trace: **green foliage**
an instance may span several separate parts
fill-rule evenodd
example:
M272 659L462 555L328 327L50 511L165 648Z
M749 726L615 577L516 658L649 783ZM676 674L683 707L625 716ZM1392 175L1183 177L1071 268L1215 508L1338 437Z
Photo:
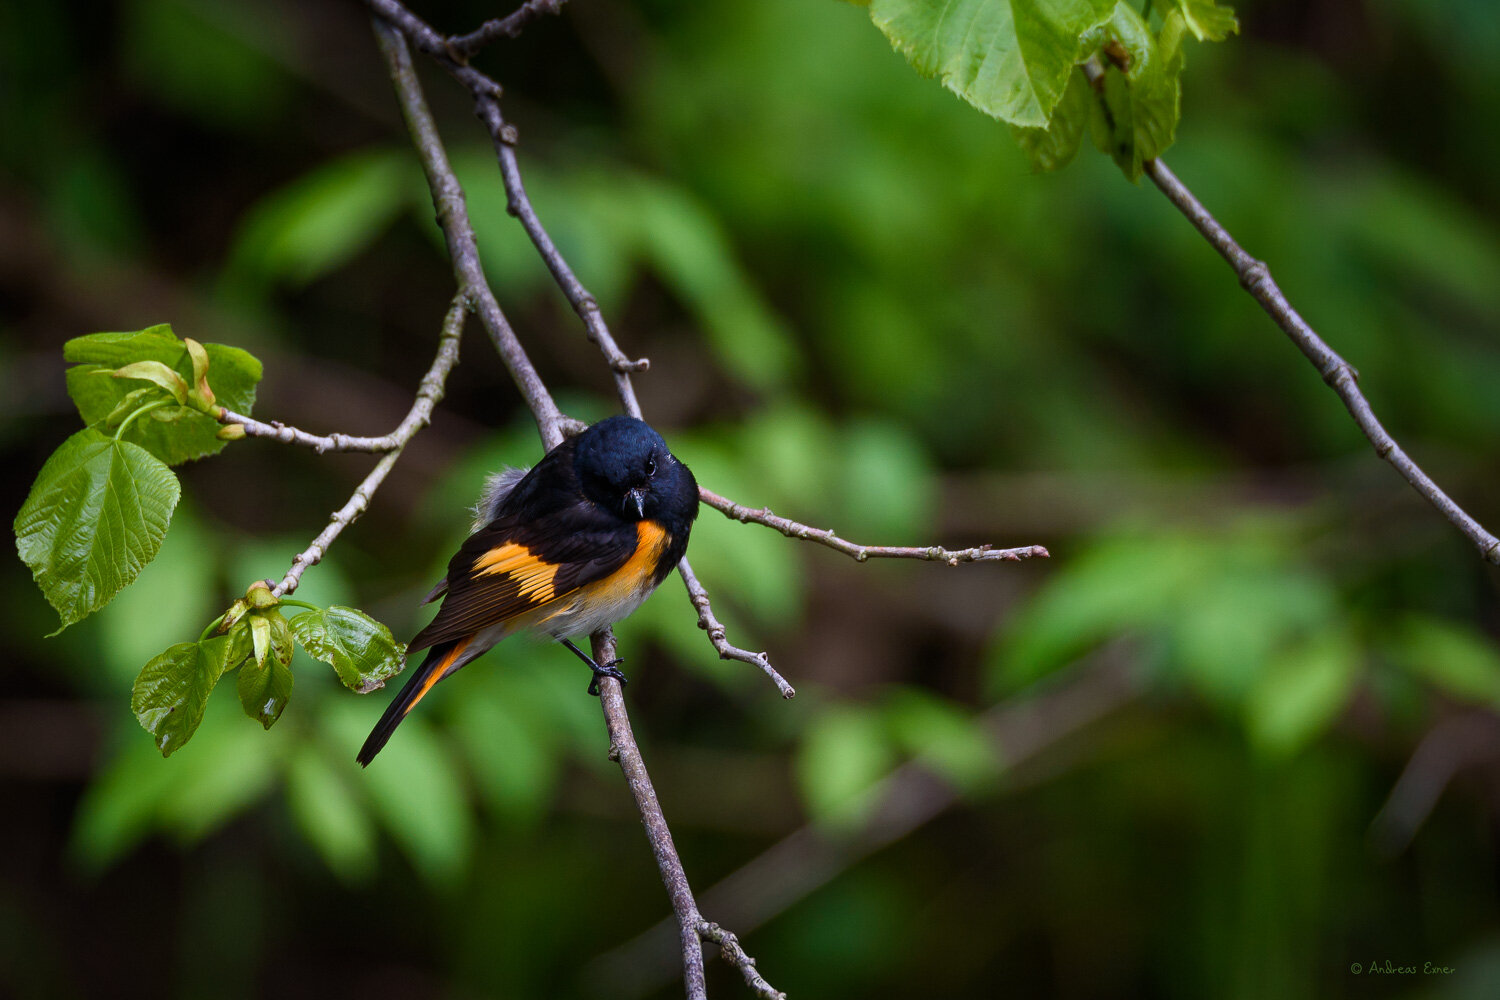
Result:
M381 150L361 152L333 161L263 198L246 216L230 253L229 273L261 282L281 281L294 286L306 284L343 265L370 244L405 208L417 181L415 166L409 154ZM430 198L422 191L430 215Z
M1109 57L1099 98L1091 107L1088 127L1096 148L1110 156L1132 182L1139 178L1144 163L1160 155L1173 143L1180 110L1180 76L1184 63L1181 47L1184 25L1181 15L1174 11L1167 16L1159 33L1154 33L1132 6L1120 0L1105 27L1105 51Z
M86 424L107 426L129 414L120 411L126 397L139 390L140 379L149 379L167 398L190 407L175 411L179 418L169 423L153 420L134 420L121 437L144 448L170 466L218 453L227 443L217 435L222 425L207 411L214 403L247 416L252 410L263 366L256 358L241 349L217 344L202 344L203 354L196 363L207 375L205 386L212 386L206 399L198 385L201 380L190 347L174 334L170 325L162 324L134 332L94 334L69 340L64 347L64 360L74 364L67 372L68 391ZM197 390L197 397L188 399L189 389ZM134 397L142 403L154 397Z
M1160 155L1173 143L1179 116L1183 36L1190 31L1199 41L1221 41L1239 28L1233 12L1211 0L1165 0L1160 29L1154 32L1144 16L1125 0L958 0L937 4L926 0L874 0L866 5L873 22L921 75L936 78L976 109L1010 124L1014 137L1037 170L1057 170L1072 160L1086 127L1099 150L1111 156L1132 182L1140 176L1143 163ZM1077 67L1091 60L1104 71L1095 96Z
M362 693L379 687L403 666L404 645L395 642L388 628L358 610L344 607L320 608L300 601L278 601L264 582L251 585L246 595L214 622L197 643L177 644L148 663L137 678L132 706L141 725L155 736L163 757L172 754L190 739L200 723L208 696L221 677L238 668L238 696L245 714L269 730L282 715L293 688L292 660L297 643L310 655L333 666L338 678L347 686ZM290 623L280 611L283 607L303 610Z
M941 4L923 0L874 0L869 5L870 18L921 75L938 78L949 89L982 112L1017 126L1044 128L1065 90L1074 66L1086 57L1090 48L1084 39L1110 16L1111 0L960 0Z
M181 492L178 481L168 468L140 446L87 429L68 438L45 463L14 522L18 552L61 620L60 631L108 603L121 589L130 584L158 551Z
M873 798L876 782L888 772L894 761L894 754L886 730L877 714L853 705L834 704L827 707L807 728L796 762L797 779L812 816L816 822L835 828L854 826L866 816L875 803Z
M380 688L386 680L402 669L405 646L396 642L389 628L356 609L338 606L307 610L291 619L291 632L309 655L332 666L340 681L349 689L364 693Z

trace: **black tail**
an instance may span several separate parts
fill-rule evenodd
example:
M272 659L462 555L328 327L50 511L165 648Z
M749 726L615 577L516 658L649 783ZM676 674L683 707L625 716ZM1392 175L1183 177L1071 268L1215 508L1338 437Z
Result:
M361 766L367 766L386 744L399 724L438 681L451 672L452 663L469 645L471 639L462 639L455 642L441 644L430 649L427 656L385 711L358 753L356 759Z

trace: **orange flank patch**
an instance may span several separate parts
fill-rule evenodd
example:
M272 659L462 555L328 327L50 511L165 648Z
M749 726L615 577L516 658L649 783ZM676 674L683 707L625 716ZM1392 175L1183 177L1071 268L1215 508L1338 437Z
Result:
M619 569L594 585L596 596L609 600L627 600L649 585L662 553L670 542L667 532L654 521L643 521L637 522L638 540L635 552Z
M545 603L555 598L554 581L558 566L545 562L528 548L517 543L511 542L487 551L473 564L476 577L503 574L515 580L521 597L537 604Z
M446 676L453 661L462 654L472 641L472 636L457 642L452 649L448 651L436 665L417 692L415 696L402 713L403 717L411 712L427 693L442 679Z

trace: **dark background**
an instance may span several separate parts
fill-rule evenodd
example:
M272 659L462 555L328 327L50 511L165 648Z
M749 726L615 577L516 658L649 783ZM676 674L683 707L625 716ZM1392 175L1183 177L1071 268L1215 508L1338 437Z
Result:
M859 9L827 0L687 4L578 0L476 60L502 82L536 206L630 354L653 360L636 384L646 413L708 487L869 543L1046 544L1047 564L866 564L704 511L690 552L737 644L769 652L800 693L786 704L751 667L717 661L675 579L621 630L632 716L690 877L700 892L804 827L753 879L773 900L756 919L748 890L704 898L705 914L740 931L770 981L794 997L1490 997L1500 991L1496 855L1500 687L1496 571L1374 456L1331 392L1157 191L1131 185L1091 149L1058 176L1031 175L1006 130L912 73ZM250 440L181 470L185 494L159 558L111 607L50 640L55 618L17 559L1 571L0 993L19 997L680 996L671 948L632 942L669 909L581 668L560 650L509 643L429 698L367 773L351 758L386 700L345 693L321 664L298 659L292 704L267 734L219 690L193 743L163 762L128 710L132 677L155 652L192 637L253 579L281 575L371 464ZM248 348L266 363L256 414L322 432L385 433L407 408L453 287L428 200L359 5L144 0L0 6L0 432L7 513L78 419L64 391L61 344L73 335L171 322L179 334ZM1241 4L1242 37L1190 50L1175 169L1354 366L1389 430L1481 522L1500 524L1500 248L1494 166L1500 111L1500 18L1485 0L1262 0ZM536 459L536 432L476 324L439 416L297 596L358 604L409 637L487 469ZM607 372L505 209L489 145L455 84L421 65L502 305L565 410L593 419L613 411ZM906 816L935 789L956 801L866 852L872 815ZM444 30L467 30L503 7L425 2L417 12ZM939 781L878 784L910 758ZM730 971L710 960L713 995L745 995Z

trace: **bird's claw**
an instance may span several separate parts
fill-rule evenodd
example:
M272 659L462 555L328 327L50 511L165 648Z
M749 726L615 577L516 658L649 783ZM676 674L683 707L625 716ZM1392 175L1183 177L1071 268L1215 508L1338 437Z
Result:
M600 696L599 683L601 677L610 677L616 679L623 685L629 682L627 678L616 666L624 662L624 658L616 658L602 665L590 663L590 667L594 674L587 690L589 695Z

